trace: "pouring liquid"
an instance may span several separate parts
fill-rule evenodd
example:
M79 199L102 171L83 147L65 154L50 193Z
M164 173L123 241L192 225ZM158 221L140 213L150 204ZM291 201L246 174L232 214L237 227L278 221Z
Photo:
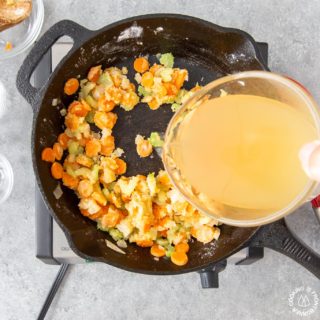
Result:
M221 205L224 209L218 214L227 218L240 219L247 219L261 217L284 208L300 194L307 185L308 178L302 169L298 156L300 150L303 145L317 138L316 128L302 114L289 105L268 98L251 95L228 95L206 101L189 113L181 124L175 139L171 146L173 157L183 176L194 189L206 195L206 197Z

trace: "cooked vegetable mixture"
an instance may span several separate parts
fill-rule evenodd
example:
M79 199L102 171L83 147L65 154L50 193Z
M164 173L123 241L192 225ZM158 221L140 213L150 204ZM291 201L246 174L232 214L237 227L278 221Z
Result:
M121 248L126 248L125 239L142 247L150 247L150 252L155 258L168 257L175 264L181 266L188 262L189 241L192 237L203 243L207 243L219 237L220 231L215 220L201 213L183 199L181 195L173 187L165 171L160 171L156 176L153 172L146 176L140 175L129 177L124 176L128 165L121 157L124 151L115 147L115 140L112 131L118 117L112 111L117 105L130 112L138 103L140 99L135 90L135 86L127 77L128 69L112 67L103 70L101 65L91 68L86 79L79 81L74 77L65 82L64 91L66 95L74 95L80 87L78 99L72 102L66 111L60 114L65 115L65 131L59 135L56 143L50 148L43 148L41 159L51 163L51 173L54 179L61 180L64 186L74 190L79 198L79 206L81 214L97 222L98 229L109 233ZM139 57L134 62L135 78L139 85L138 91L142 102L146 102L151 109L157 109L163 104L171 103L174 112L194 91L200 89L198 85L189 92L181 88L188 79L188 70L173 68L174 58L170 52L159 56L160 64L150 65L146 57ZM139 135L135 138L136 150L140 157L147 157L152 153L153 147L162 147L163 143L158 132L151 132L147 139ZM99 133L91 129L93 124L100 129ZM111 243L106 244L110 247L115 246ZM118 252L124 253L119 247Z

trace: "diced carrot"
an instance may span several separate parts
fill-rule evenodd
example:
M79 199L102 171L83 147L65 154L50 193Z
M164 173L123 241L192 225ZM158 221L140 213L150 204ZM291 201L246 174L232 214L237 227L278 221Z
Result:
M65 118L65 123L66 127L70 129L73 133L75 131L79 128L80 122L80 121L79 117L73 114L70 113L69 112Z
M120 74L114 73L111 72L110 75L112 79L114 86L118 88L119 87L120 87L122 80L122 78Z
M107 100L111 100L114 101L115 104L119 104L121 101L123 93L123 91L119 88L112 86L111 86L106 89L106 96Z
M90 138L81 137L78 141L80 146L85 147L85 146L90 139Z
M163 230L159 232L160 236L164 238L168 237L167 236L167 230Z
M179 266L181 266L185 265L188 261L188 256L183 252L179 252L175 251L171 253L171 261L175 264Z
M93 164L93 160L87 156L83 154L81 154L77 156L76 161L79 164L86 167L90 168Z
M89 216L90 219L95 220L102 217L107 214L108 208L108 206L105 206L103 207L96 213Z
M79 117L86 117L86 116L91 109L91 107L87 104L83 104L78 101L74 101L69 105L68 109L68 113L69 112Z
M98 155L98 154L101 150L101 145L99 141L95 139L91 139L93 140L88 141L85 148L86 155L89 157L93 157Z
M166 253L164 248L156 244L154 245L150 248L150 251L151 255L155 256L156 257L161 257L165 256Z
M170 223L170 218L167 216L163 217L165 218L160 219L159 223L158 224L159 226L164 227L165 227L165 226L169 221Z
M159 102L154 98L149 102L148 101L148 106L149 106L151 110L155 110L159 108L160 106Z
M76 189L78 185L79 181L79 179L77 178L72 177L72 176L65 172L64 171L62 178L63 184L67 187L71 189Z
M148 70L149 68L149 63L147 59L143 57L138 57L140 58L136 58L134 62L134 68L136 72L142 73Z
M97 66L95 66L90 69L87 77L89 81L96 83L98 80L101 74L101 65Z
M167 91L167 95L172 96L176 96L178 94L178 90L175 85L169 82L165 82L167 83L163 83L163 84L165 87Z
M115 160L118 166L118 168L117 168L115 173L118 175L124 174L126 172L127 166L126 162L124 160L117 158Z
M80 211L82 215L87 217L90 216L90 212L89 214L88 210L82 209L80 209Z
M45 148L42 152L41 157L43 161L52 162L56 161L55 160L55 157L54 152L52 148L46 147L48 148Z
M115 147L114 136L108 136L102 140L101 141L101 154L105 156L108 156L114 151Z
M53 149L54 155L56 160L61 160L63 155L63 149L59 142L57 142L53 145Z
M76 93L79 87L79 83L78 79L74 78L69 78L71 79L68 79L64 86L64 93L68 95L72 95Z
M113 110L115 106L115 102L111 100L106 100L104 96L103 96L99 98L98 103L98 107L100 111L109 112Z
M167 91L166 87L162 85L159 89L158 94L160 97L163 97L167 95Z
M151 223L145 223L144 228L143 226L143 231L146 232L148 232L149 231L151 227Z
M54 162L51 167L51 173L53 178L56 179L62 179L63 172L63 168L61 164L57 162Z
M92 196L93 199L100 205L105 206L107 202L107 201L105 197L102 193L101 191L94 191L91 196Z
M149 71L154 75L161 67L160 65L156 64L154 64L150 69Z
M84 179L80 181L77 188L78 191L80 196L85 198L89 197L92 193L93 191L93 187L89 180L88 179Z
M136 88L134 84L132 83L130 83L129 86L129 90L134 91L135 91Z
M121 104L126 110L130 110L139 102L139 98L137 94L133 91L130 91L123 94L121 102Z
M109 112L97 111L94 116L94 122L98 128L102 129L106 128L111 129L113 128L118 118L116 114L112 112Z
M139 156L143 158L143 157L147 157L152 153L153 149L152 144L147 140L143 140L137 144L136 149Z
M186 70L180 70L177 74L173 82L174 84L178 90L182 87L187 75L187 74Z
M147 88L151 88L153 86L154 80L153 75L152 73L148 71L149 72L145 72L142 76L141 81L141 85Z
M109 206L107 214L104 215L101 221L101 224L104 226L108 228L112 228L116 226L125 216L125 214L120 210L116 208L112 205Z
M175 247L175 251L178 252L182 252L187 253L189 251L189 247L188 243L184 242L182 242L178 244Z
M58 141L64 150L68 148L68 142L70 139L70 137L65 133L61 133L58 137Z
M151 240L139 240L141 241L136 241L136 244L141 247L151 247L153 245L153 241Z
M192 227L190 231L191 235L195 238L197 238L197 229L193 227Z

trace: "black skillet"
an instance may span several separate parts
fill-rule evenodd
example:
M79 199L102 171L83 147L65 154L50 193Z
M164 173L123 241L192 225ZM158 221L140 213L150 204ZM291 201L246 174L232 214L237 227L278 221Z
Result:
M247 70L267 70L256 44L252 37L243 31L221 27L194 17L171 14L155 14L130 18L112 24L98 31L91 31L71 21L61 21L49 29L35 45L25 60L18 74L17 81L18 90L32 106L34 113L32 140L32 157L36 179L45 202L52 215L64 231L71 247L78 255L84 258L107 263L116 267L135 272L164 275L184 273L203 269L224 259L246 246L268 247L278 251L294 259L320 279L320 257L292 234L283 220L258 228L240 228L223 225L221 229L221 236L217 242L204 245L197 242L192 242L188 264L182 267L176 266L166 259L154 260L147 249L129 245L126 256L115 252L107 247L104 240L110 238L107 234L97 230L96 224L80 214L77 205L77 199L73 192L64 188L64 195L58 200L52 195L57 183L51 176L49 165L41 160L40 153L45 146L52 146L63 127L63 120L58 109L52 106L52 99L59 98L66 106L71 100L63 94L63 87L66 79L79 75L85 77L90 67L101 63L105 66L127 66L130 71L129 75L132 81L132 65L134 57L141 55L154 55L158 53L172 52L176 58L176 66L187 68L190 74L187 88L191 87L197 82L204 84L224 75ZM129 165L127 175L146 174L162 167L161 159L154 153L153 158L139 159L134 150L134 138L137 133L148 136L151 131L164 132L167 124L172 115L170 108L165 106L153 112L142 104L129 113L117 108L119 119L114 130L117 145L126 151L126 159ZM74 42L73 47L52 74L43 88L37 89L30 84L30 78L35 68L42 57L58 38L65 35L70 36Z

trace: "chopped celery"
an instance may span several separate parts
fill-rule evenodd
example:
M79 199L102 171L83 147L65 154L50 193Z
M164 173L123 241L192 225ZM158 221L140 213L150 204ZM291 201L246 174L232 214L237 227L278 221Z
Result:
M110 236L114 239L113 240L117 241L123 239L123 235L122 232L121 232L117 229L113 228L109 230L109 232Z
M109 228L104 228L99 220L97 224L97 229L98 229L105 232L109 232Z
M69 166L66 166L66 172L73 177L76 177L75 171Z
M107 199L110 194L110 192L107 188L103 188L102 191L102 192Z
M88 123L93 124L94 122L94 116L95 112L94 111L90 111L87 115L85 119Z
M160 136L158 132L152 132L150 135L149 139L148 139L150 143L151 143L153 147L162 147L164 142L163 141Z
M86 98L93 89L95 88L96 84L92 82L88 82L84 84L81 90L81 96L82 98Z
M168 68L173 68L174 62L174 55L173 57L172 53L164 53L166 54L162 54L159 60L161 64Z
M76 176L80 176L84 178L90 179L91 175L91 170L87 168L83 167L81 168L80 168L76 170L75 169L75 174Z
M143 86L139 85L138 90L138 92L140 96L145 96L143 97L148 96L150 95L150 92L146 90Z
M161 246L165 247L169 246L169 241L166 239L160 238L156 240L157 244L161 245Z
M100 166L96 164L95 164L92 169L90 177L90 181L94 183L96 183L97 182L99 178L99 174Z
M157 190L157 188L155 176L154 171L153 173L149 173L147 177L147 184L150 191L151 196L155 195Z
M174 251L174 247L173 246L169 244L169 245L166 246L166 255L167 257L171 257L172 252Z
M182 99L188 92L187 90L183 89L181 89L178 93L178 94L175 100L176 103L180 104L182 103Z
M73 141L71 140L68 144L68 150L69 154L77 155L81 153L83 153L83 147L81 147L77 141Z
M110 182L112 183L109 183L107 187L109 191L113 191L113 189L116 183L114 182Z
M107 72L105 72L101 74L98 80L98 84L102 84L106 86L110 86L113 85L113 82L111 77L109 73Z
M173 69L169 68L163 68L163 69L160 74L161 77L164 82L170 82L172 79Z
M98 105L96 100L90 95L86 96L85 100L92 108L96 109Z
M181 106L181 105L177 103L173 103L171 106L171 110L174 112L176 112Z

